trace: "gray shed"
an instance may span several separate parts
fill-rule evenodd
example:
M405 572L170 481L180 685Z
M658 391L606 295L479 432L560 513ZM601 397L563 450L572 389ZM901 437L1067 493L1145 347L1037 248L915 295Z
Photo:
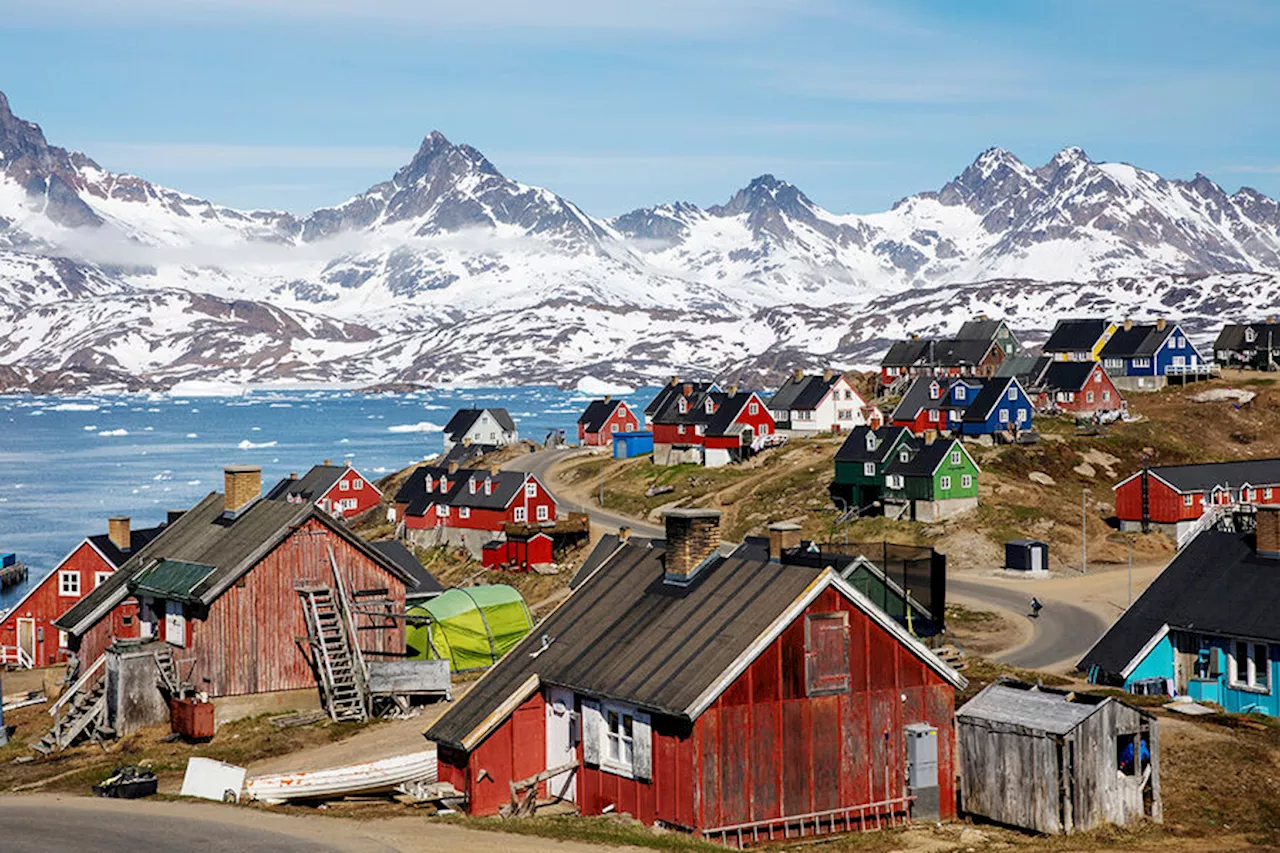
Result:
M956 712L961 804L964 812L1003 824L1049 834L1083 831L1107 824L1125 825L1147 817L1162 821L1159 776L1158 725L1153 715L1109 697L1051 689L1003 678L985 689Z

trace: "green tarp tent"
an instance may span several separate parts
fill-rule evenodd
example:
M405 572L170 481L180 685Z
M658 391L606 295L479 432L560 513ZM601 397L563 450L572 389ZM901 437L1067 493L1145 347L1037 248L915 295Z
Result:
M520 593L510 586L498 584L448 590L435 598L409 608L406 635L409 659L448 659L454 672L491 666L528 634L533 626L532 617Z

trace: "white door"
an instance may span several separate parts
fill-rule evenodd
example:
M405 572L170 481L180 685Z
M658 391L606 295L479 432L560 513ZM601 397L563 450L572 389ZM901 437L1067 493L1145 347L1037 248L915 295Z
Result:
M1031 566L1032 570L1044 570L1042 550L1038 547L1032 547L1031 552Z
M36 651L36 634L34 618L21 618L17 618L18 646L26 655L28 665L34 660Z
M564 688L547 687L545 692L546 708L546 769L571 763L576 760L575 727L573 723L574 693ZM550 778L547 783L547 795L570 801L576 801L576 773L571 770Z
M165 600L165 642L181 647L185 646L186 632L185 617L182 603L170 600Z
M139 606L139 634L142 639L151 639L157 636L156 623L155 603L154 599L145 597L140 599Z

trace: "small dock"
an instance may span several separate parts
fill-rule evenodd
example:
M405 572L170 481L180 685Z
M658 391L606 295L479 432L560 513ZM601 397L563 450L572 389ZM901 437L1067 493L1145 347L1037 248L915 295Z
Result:
M26 580L28 572L26 565L17 560L16 555L12 553L2 553L0 557L0 590L12 587Z

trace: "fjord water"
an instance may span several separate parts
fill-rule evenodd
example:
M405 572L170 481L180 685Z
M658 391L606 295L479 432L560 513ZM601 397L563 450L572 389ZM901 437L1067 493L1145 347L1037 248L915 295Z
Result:
M0 552L14 551L32 570L25 585L4 591L0 611L11 605L86 536L106 532L109 515L129 515L135 528L159 524L169 508L188 508L211 491L222 490L222 465L261 464L265 489L292 472L302 474L325 459L348 460L373 481L442 450L442 428L455 409L473 406L507 407L523 437L542 442L550 429L563 429L570 441L576 440L576 421L589 399L581 393L547 386L496 389L436 390L400 395L376 395L328 391L295 392L259 391L235 397L140 395L77 397L0 396ZM642 391L626 399L643 406L652 393Z

